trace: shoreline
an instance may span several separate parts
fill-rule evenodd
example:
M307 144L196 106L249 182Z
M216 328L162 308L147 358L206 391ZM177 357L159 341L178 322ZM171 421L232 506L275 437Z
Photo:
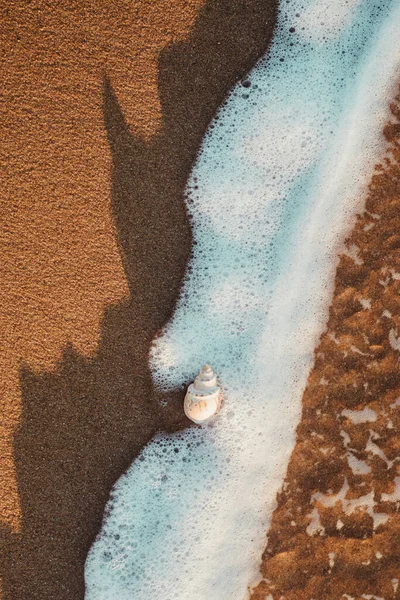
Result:
M14 442L19 487L22 503L22 533L4 529L5 554L3 600L25 600L29 597L44 600L77 600L83 597L82 569L86 554L100 526L104 506L110 487L157 430L174 431L187 425L181 413L182 392L171 395L172 411L160 415L147 364L147 351L153 337L172 314L190 251L190 233L183 202L183 187L205 128L212 116L212 107L195 104L198 92L205 104L210 94L210 80L218 87L212 99L215 111L236 78L244 77L254 56L242 60L240 73L236 71L238 46L223 26L224 7L222 2L207 2L184 39L160 52L159 67L162 129L147 141L133 134L120 97L130 94L110 68L104 85L105 118L113 159L113 214L132 300L111 304L105 296L96 308L100 314L105 309L98 348L88 357L77 343L78 350L63 343L63 354L54 371L28 366L19 371L23 397L22 421ZM374 177L368 209L373 214L382 214L381 220L367 215L358 221L349 243L358 245L365 268L346 255L340 259L328 329L316 351L316 360L303 401L303 417L298 429L298 439L289 467L286 492L280 493L261 569L271 582L262 581L253 593L254 600L264 600L266 594L296 600L309 600L310 593L319 593L318 600L333 600L332 593L342 584L338 570L346 568L346 594L355 581L354 595L359 594L359 573L370 585L366 593L382 594L381 584L389 586L396 575L391 566L398 555L393 540L400 527L397 517L386 525L382 524L373 543L363 542L365 532L370 540L371 516L366 509L345 517L340 508L325 506L323 496L310 505L310 497L317 492L325 496L340 492L343 485L341 473L346 473L354 498L365 480L353 474L338 423L348 432L362 462L368 459L361 446L367 439L368 421L362 427L360 440L348 417L337 422L327 410L321 422L316 422L314 412L324 408L325 383L321 388L320 379L331 380L359 368L370 360L355 352L343 363L343 354L352 344L367 351L354 328L372 327L369 311L358 302L368 293L373 300L372 315L388 306L397 319L375 332L373 358L383 367L370 374L377 395L389 381L396 381L388 328L400 327L398 302L392 296L392 286L399 295L398 279L390 278L386 287L378 283L381 239L390 231L387 241L397 234L399 205L379 201L378 186L386 197L399 187L389 187L399 176L389 169ZM255 7L252 25L244 23L239 8L235 28L237 37L247 37L249 57L262 38L252 39L259 15ZM125 209L127 198L137 190L137 202L147 199L150 188L151 205L140 211L142 233L131 238L128 232L137 226L136 216ZM214 60L210 76L198 65L215 50L209 40L215 35L217 58L228 61L231 69L222 83ZM112 257L108 273L98 275L99 282L117 266L120 270L115 286L108 294L116 300L127 292L118 258ZM393 386L381 402L377 397L371 405L376 413L384 408L397 428L391 407L400 391ZM167 237L163 218L148 231L148 223L160 208L167 212L173 200L177 200ZM334 409L359 410L363 402L340 405L340 394L346 394L353 383L349 380L344 387L334 386ZM376 454L366 484L368 491L384 467ZM188 99L182 80L195 80L196 68L202 82ZM316 505L321 515L313 536L307 533ZM381 447L390 461L397 449L389 439ZM395 254L400 273L396 238L385 245L385 252ZM339 457L324 453L327 441L340 448ZM362 543L361 558L372 561L369 567L362 567L354 556ZM387 477L379 492L388 496L394 493ZM292 526L287 513L299 509L300 518ZM147 269L137 273L137 251ZM105 147L102 168L107 171L110 159ZM160 290L160 280L166 295L154 296L148 290ZM386 135L398 136L397 126L386 128ZM155 238L161 252L155 257L151 254ZM338 344L328 336L335 331L341 333ZM335 540L347 545L342 557ZM310 442L311 431L324 435L324 441L317 437ZM338 520L345 522L338 535L334 530ZM395 502L377 508L395 511ZM112 234L112 225L106 225L108 239ZM355 320L343 328L341 320ZM137 172L132 182L132 168L136 166ZM378 418L379 428L388 422ZM119 70L130 61L122 59ZM172 186L165 192L165 180ZM190 107L188 119L185 97ZM151 398L145 406L142 397ZM153 113L148 122L157 120ZM117 79L116 94L112 87Z
M258 502L272 502L285 473L281 471L275 481L271 471L279 460L282 450L288 454L295 439L288 444L288 426L297 426L298 414L292 421L290 413L294 400L287 392L287 383L274 385L275 380L290 381L292 377L299 381L299 370L294 362L299 357L307 356L307 368L295 397L295 407L300 409L301 393L306 381L317 337L323 329L332 291L336 253L330 244L335 242L337 232L348 228L348 213L353 208L352 197L357 200L364 189L364 178L374 168L374 160L379 160L376 142L382 139L381 132L387 112L388 85L392 85L393 67L398 53L392 51L397 45L393 24L398 18L398 11L394 10L394 19L390 19L386 11L383 23L388 35L375 36L373 45L366 44L362 46L369 56L375 56L372 49L377 44L376 54L381 57L384 47L385 67L379 80L374 75L376 60L364 60L364 69L357 75L358 85L351 88L356 100L356 106L351 101L346 104L346 111L339 123L335 143L328 143L327 150L330 160L325 156L322 169L316 166L322 185L314 187L321 201L308 203L313 216L304 210L304 218L310 220L315 239L308 235L308 226L304 228L305 234L295 233L294 255L300 259L288 262L291 268L283 271L284 275L280 281L268 311L267 324L270 339L263 339L263 352L272 357L274 347L280 350L280 359L272 359L265 366L264 380L267 384L255 389L250 383L256 379L250 363L247 370L243 352L238 352L243 345L229 342L229 336L224 333L233 315L238 318L239 328L241 323L241 305L236 312L222 301L220 293L215 296L213 283L218 282L221 290L225 290L224 281L231 283L229 267L223 260L224 243L219 243L218 235L213 238L208 235L210 229L212 234L218 218L222 217L221 205L227 213L231 204L234 209L237 200L241 197L240 208L247 207L248 224L252 223L251 215L258 205L247 204L243 186L250 190L256 173L251 169L247 178L241 175L240 163L235 165L238 175L230 176L230 167L237 156L237 147L241 148L253 135L252 123L263 132L263 124L257 121L257 114L263 115L264 111L259 109L264 105L278 115L277 121L279 130L279 111L281 94L276 91L277 107L268 95L260 96L264 82L251 74L248 77L251 89L256 89L259 96L259 102L247 100L248 94L243 94L240 84L232 95L235 99L227 103L225 114L207 140L216 140L216 146L204 144L200 160L191 178L196 183L193 198L189 182L189 201L193 199L194 232L198 243L192 265L193 273L190 278L199 284L198 288L190 288L190 283L185 287L188 297L182 309L177 311L165 334L166 346L160 339L160 350L159 370L152 368L155 380L173 387L192 375L192 365L198 363L205 356L215 367L231 393L226 402L226 410L234 409L227 415L234 420L227 421L222 414L209 436L208 431L198 432L204 443L204 451L194 455L192 467L182 472L180 465L180 457L185 456L185 440L193 437L188 433L179 437L179 442L174 438L170 438L171 448L164 447L161 458L158 453L158 439L146 448L142 462L136 461L117 485L107 510L107 516L100 539L89 557L87 570L88 596L96 598L101 588L103 595L113 598L119 589L134 589L138 597L145 598L150 594L158 597L160 588L164 590L167 597L175 597L177 584L180 596L186 597L195 590L198 597L241 597L252 569L246 561L248 548L253 552L252 556L261 554L261 546L257 552L255 545L259 539L262 545L267 523L258 524L256 534L253 528L255 524L244 519L232 529L230 517L241 514L242 504L235 501L235 490L228 486L234 480L239 497L248 498L243 506L251 509L248 514L262 514ZM252 461L245 451L252 451L248 444L225 447L222 439L225 427L235 439L235 431L241 437L238 430L239 422L251 430L258 443L254 445L255 456L262 456L263 448L271 459L265 458L257 476L257 460ZM204 481L199 487L210 492L207 497L213 507L213 515L203 511L209 526L215 533L215 542L206 536L202 537L202 523L198 516L196 503L191 507L191 498L199 480ZM318 128L319 118L326 104L330 103L330 81L329 76L315 100L317 104L315 114L313 94L311 90L310 106L299 112L297 121L307 122L307 116L316 114L314 120L310 117L310 129ZM240 110L249 111L246 118L238 119L242 126L235 129L234 138L238 145L230 143L230 136L225 137L225 125L231 123L230 110L240 115ZM215 434L228 454L231 466L224 468L212 451L212 439ZM352 26L348 25L342 37L336 38L326 49L327 56L331 51L335 55L335 44L343 44L343 37L347 36L350 48L361 36L351 37ZM114 566L121 562L134 565L134 571L138 573L136 581L126 585L125 569L115 572ZM174 535L150 537L145 535L158 521L174 531ZM149 471L153 474L155 487L161 474L169 473L158 493L146 501L151 487ZM212 242L212 246L196 235L197 217L202 222L203 209L207 215L208 228L201 225L204 235ZM178 507L171 511L170 500L179 487L182 491L179 495L187 509L182 512ZM241 264L244 274L257 273L257 259L249 267L246 262L247 250L243 248ZM361 125L354 127L347 140L346 127L348 113L359 116ZM118 531L120 522L118 515L124 515L126 508L131 502L136 511L125 519L121 516L125 526L123 535ZM213 192L213 181L221 191L212 206L208 204L209 194ZM273 144L269 143L267 152L263 145L265 161L268 166L274 151ZM302 139L297 137L292 146L292 153L303 156L300 146ZM243 379L236 384L231 372L235 369L250 376ZM208 312L210 293L215 302L211 311L217 310L221 322ZM222 474L216 481L214 486L204 474L214 472ZM228 284L228 298L247 302L248 296L229 294L230 289ZM296 92L284 104L285 110L297 103ZM204 182L202 164L205 169L205 179L212 173L211 191ZM155 561L160 567L147 575L147 566ZM270 488L269 493L259 494L260 481ZM273 140L276 120L272 119L270 124L266 126L265 135L271 127ZM236 565L225 579L218 574L227 570L232 563ZM343 65L333 76L335 80L347 72ZM222 277L218 278L213 266L221 263ZM287 289L293 290L293 304L286 300ZM340 107L340 90L331 99ZM245 414L246 408L258 407L251 417ZM255 413L259 414L265 426L259 429ZM232 152L221 152L221 139ZM263 295L256 285L252 294L257 298ZM282 180L292 172L285 169L286 161L282 170ZM163 558L163 551L169 556L174 556L173 564ZM246 310L245 324L251 323L251 314ZM364 24L371 22L367 17L369 8L364 10ZM254 544L243 543L240 550L236 545L251 538ZM297 86L290 78L287 84L293 91ZM276 444L276 454L269 446L280 439L281 444ZM226 233L231 241L229 233L233 232L231 219ZM283 407L280 416L275 414L276 405ZM379 111L376 110L375 94L379 94ZM204 540L203 544L192 545L192 539ZM319 282L327 280L329 275L329 290ZM260 184L268 187L268 180L261 177ZM203 253L210 246L210 261ZM191 566L186 565L184 557L189 555ZM325 127L329 139L330 128L329 120ZM259 235L266 230L261 227L262 219L258 227ZM295 69L296 61L291 69L295 74L303 72ZM371 126L365 131L361 124L366 122ZM196 258L201 253L200 266L195 264ZM290 335L291 330L299 333L299 338ZM353 19L354 28L358 28L359 20ZM215 258L212 248L221 250ZM355 168L346 167L345 163L356 164ZM135 537L138 530L143 532L143 536ZM200 560L203 567L200 572L197 567ZM194 527L184 527L188 520ZM136 542L130 550L132 536ZM270 434L268 424L276 431ZM313 63L311 59L308 63L311 72ZM343 144L346 150L344 159L342 155ZM263 197L262 191L258 190L257 197ZM301 63L302 54L298 52L297 57ZM238 242L235 248L239 251L242 247ZM226 365L227 361L232 364L231 371ZM371 145L374 149L373 159L370 152ZM224 189L224 181L228 186L227 194ZM300 80L295 78L295 83L302 85ZM318 331L314 330L314 324L318 323ZM178 457L174 460L174 451L178 452ZM248 243L246 234L242 243ZM232 347L235 353L230 361ZM339 85L337 90L348 89ZM272 253L271 262L277 261ZM310 198L305 192L303 200ZM268 437L263 446L263 436ZM278 376L284 369L284 377ZM184 572L190 573L185 580ZM315 50L310 43L310 52ZM193 344L194 335L198 343ZM253 562L257 569L258 560ZM358 152L362 145L364 152ZM241 559L234 558L241 553ZM355 195L353 184L358 191ZM256 473L251 469L255 464ZM324 130L319 137L324 138ZM321 152L326 147L322 143ZM210 159L210 151L215 160ZM352 181L352 173L357 182ZM203 266L206 272L201 275ZM271 55L276 56L272 48ZM359 93L366 88L366 93ZM279 401L274 403L274 396ZM329 185L333 179L334 186ZM221 180L223 190L219 187ZM283 37L286 30L283 26ZM255 158L251 152L250 158ZM210 587L215 580L215 586ZM323 27L320 36L324 33ZM326 62L330 64L329 57Z
M28 88L33 87L34 114L42 115L38 131L29 123L15 139L22 146L39 135L44 146L31 146L31 155L21 154L22 166L33 164L28 187L10 167L9 189L22 189L24 201L39 197L33 222L20 221L27 243L22 259L38 266L32 293L29 267L7 290L14 299L14 287L36 300L29 306L17 295L11 310L28 340L32 335L46 351L45 361L34 345L29 355L8 338L9 346L24 365L16 372L14 386L20 385L22 396L20 413L12 421L14 461L21 509L20 532L15 532L6 524L2 531L3 599L77 600L83 598L83 566L89 548L101 524L104 505L112 485L157 429L175 430L184 425L179 396L175 396L176 410L160 415L157 409L146 355L154 335L169 318L179 291L190 250L190 231L183 198L184 186L205 130L233 83L244 76L259 56L264 53L274 25L275 4L254 0L244 9L241 2L206 1L177 4L175 12L152 7L150 30L146 12L126 15L113 37L109 27L123 16L117 12L82 15L70 7L64 12L20 12L17 5L12 16L21 30L19 38L14 35L12 18L7 33L10 98L15 94L19 111L30 102L14 91L22 78ZM114 226L104 207L95 202L98 180L90 167L98 161L96 150L100 138L100 173L107 173L111 163L101 120L101 62L110 80L104 82L104 114L113 162L111 201ZM129 54L121 53L120 47L130 48L134 57L142 47L141 26L148 36L146 51L136 70L140 86L125 80L132 66ZM141 89L150 75L152 97L156 80L162 115L157 113L157 103L146 106ZM126 295L126 286L113 239L115 226L132 300L118 300ZM144 130L143 138L123 112L135 116L135 102L142 107L142 117L135 120ZM12 237L6 240L11 263L22 260ZM12 102L8 115L16 132L21 131L18 112ZM89 72L90 93L83 92L81 104L71 108L69 99L78 100L88 81L80 61ZM66 57L60 65L50 59L53 48ZM110 182L103 176L102 201L109 195ZM57 260L48 267L48 253L55 243ZM13 480L4 475L5 490L12 492ZM19 402L14 395L5 410L12 411ZM50 323L36 318L46 310ZM95 137L85 126L95 122ZM90 259L109 270L94 269ZM108 250L107 262L100 257L105 246ZM81 159L91 145L88 163ZM26 231L40 242L34 247ZM45 213L47 228L39 227ZM170 221L166 229L163 216L167 213ZM78 334L90 330L88 340ZM50 163L55 177L46 173ZM44 330L31 329L32 321ZM99 246L98 231L105 233ZM158 56L158 67L154 70L154 56ZM99 94L94 104L90 92ZM72 233L63 225L71 222ZM11 504L9 522L14 518ZM56 292L48 296L48 286ZM21 322L21 305L25 311Z
M391 103L392 119L383 129L389 148L371 179L365 210L360 216L346 242L347 253L341 255L336 274L334 295L330 308L327 326L314 353L315 360L302 401L303 409L295 446L273 516L261 565L263 580L251 593L251 600L283 598L287 600L307 600L311 597L326 600L342 597L384 597L388 600L397 598L400 552L400 518L398 512L400 487L399 442L400 418L397 400L400 396L399 349L393 337L400 329L400 235L400 94Z

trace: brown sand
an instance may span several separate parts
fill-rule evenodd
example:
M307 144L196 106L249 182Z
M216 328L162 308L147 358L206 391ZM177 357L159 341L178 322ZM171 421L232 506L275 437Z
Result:
M1 490L3 600L76 600L83 597L83 565L89 547L98 529L110 487L157 428L179 428L181 412L159 415L146 359L152 338L172 313L190 251L191 237L182 191L206 126L232 84L246 73L270 41L277 0L159 0L74 2L14 1L1 3L2 69L2 169L1 285L0 323L3 413Z
M264 580L252 595L252 600L337 600L347 598L358 600L381 598L391 600L400 599L400 501L392 497L395 477L400 475L400 407L394 403L400 396L399 350L394 348L394 339L400 336L400 95L391 107L395 120L384 132L391 143L391 152L372 180L365 214L361 215L348 241L351 257L342 255L337 271L334 296L327 328L315 353L315 362L303 399L303 414L284 486L279 496L262 562ZM330 496L342 489L346 479L349 486L346 499L352 500L371 494L375 503L374 511L390 517L380 524L361 506L350 515L345 514L342 501L329 508L321 497L311 498L318 492ZM378 414L376 422L356 424L342 410L363 410L366 406ZM372 469L368 473L354 473L348 462L349 453ZM319 513L319 524L311 517ZM361 462L358 467L365 470Z
M83 9L83 2L44 3L6 2L1 8L2 53L2 122L4 126L1 151L3 170L1 217L1 279L2 285L0 335L3 345L1 355L1 397L6 400L5 453L11 459L11 434L20 417L21 406L18 376L21 360L37 371L55 366L67 341L85 356L93 355L97 346L103 307L129 295L117 247L110 211L110 159L102 111L102 72L109 69L130 123L143 136L149 136L159 128L161 116L157 87L157 56L165 44L188 31L200 4L199 0L184 7L182 2L176 2L176 12L169 10L157 11L147 3L122 9L109 2L98 3L96 10ZM2 513L8 523L17 528L17 494L10 486L1 500ZM12 464L7 480L11 481Z

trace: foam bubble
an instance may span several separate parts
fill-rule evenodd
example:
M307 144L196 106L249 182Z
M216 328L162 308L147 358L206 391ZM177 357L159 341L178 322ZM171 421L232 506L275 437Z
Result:
M301 398L312 363L313 350L324 327L333 284L336 252L358 207L374 165L383 149L382 131L400 60L400 8L396 0L338 1L295 0L281 5L278 26L270 51L249 74L247 87L237 84L207 133L187 188L196 245L182 296L173 318L153 347L151 365L156 385L169 390L194 377L203 363L211 363L224 387L224 405L211 425L179 434L156 436L113 489L100 534L88 556L86 567L86 600L149 600L156 597L165 600L243 600L249 584L257 575L268 523L293 445L301 406Z
M292 20L303 37L322 43L328 38L336 37L340 32L343 27L354 15L355 10L362 0L334 0L335 4L332 11L332 0L315 0L299 13L297 13L298 17Z

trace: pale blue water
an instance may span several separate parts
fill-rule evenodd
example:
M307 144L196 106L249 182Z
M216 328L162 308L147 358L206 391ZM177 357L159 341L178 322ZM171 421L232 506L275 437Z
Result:
M332 291L336 254L357 210L361 208L367 182L383 148L382 129L400 65L400 6L396 0L308 0L282 2L277 31L268 55L249 73L250 88L236 86L207 134L188 186L196 245L183 296L171 321L156 345L151 361L154 378L159 387L169 389L192 377L204 363L211 363L225 389L224 407L211 425L177 435L158 435L114 487L99 538L89 553L86 566L86 600L241 600L246 597L248 585L255 580L276 495L282 483L300 413L301 397L312 362L313 351L324 325Z

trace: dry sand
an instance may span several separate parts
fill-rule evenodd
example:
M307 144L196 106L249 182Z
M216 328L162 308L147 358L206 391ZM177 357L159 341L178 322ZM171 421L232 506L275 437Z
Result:
M152 338L171 315L190 252L191 235L183 197L184 186L206 126L232 84L249 70L268 45L274 21L276 0L214 0L55 2L17 0L1 4L2 93L1 116L4 129L2 137L1 272L2 292L0 308L2 431L1 450L3 600L75 600L83 598L83 565L89 547L98 529L110 487L157 429L182 427L181 394L176 394L176 413L159 414L146 359Z

